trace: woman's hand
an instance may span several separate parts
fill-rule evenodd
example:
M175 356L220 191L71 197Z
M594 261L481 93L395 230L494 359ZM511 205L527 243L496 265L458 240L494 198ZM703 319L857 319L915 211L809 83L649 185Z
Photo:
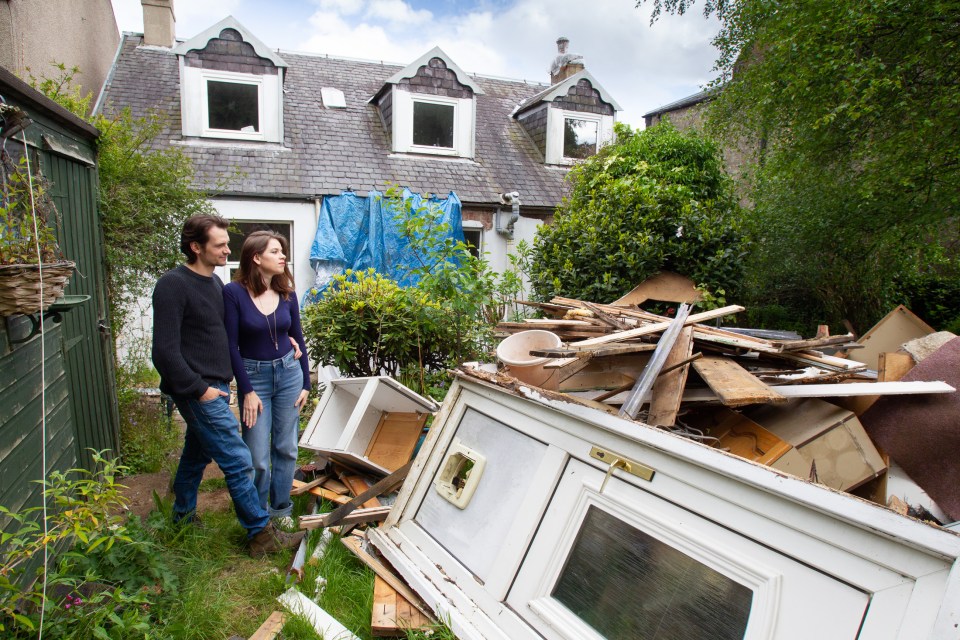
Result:
M294 350L295 359L299 359L302 355L302 351L301 351L298 343L294 337L288 336L289 339Z
M306 403L308 398L309 393L308 390L302 390L299 395L295 403L295 406L298 410L298 412L302 410Z
M243 408L243 422L248 428L252 428L255 424L263 408L262 402L254 391L252 391L244 395Z

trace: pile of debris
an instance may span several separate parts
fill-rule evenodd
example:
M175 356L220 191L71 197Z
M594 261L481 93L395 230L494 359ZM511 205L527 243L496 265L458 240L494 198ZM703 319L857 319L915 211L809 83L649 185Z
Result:
M662 428L779 470L863 497L943 524L960 519L960 491L944 484L944 468L930 464L942 451L943 436L957 416L956 397L934 401L932 394L953 394L958 362L952 353L960 347L937 349L955 336L934 330L900 306L858 341L852 332L832 337L823 326L819 335L809 340L788 332L721 328L718 321L745 310L737 305L691 314L689 303L699 295L690 282L665 273L610 305L559 297L547 303L532 303L548 318L499 323L497 333L504 338L497 352L508 376L600 410ZM937 406L933 424L907 426L903 400L878 402L881 397L917 395L923 406ZM674 317L661 316L639 308L648 298L675 304ZM929 351L944 361L926 368L933 372L908 375ZM906 475L894 465L895 491L885 486L891 457L906 468ZM897 347L910 338L920 339L912 355ZM900 429L887 427L893 408L899 408ZM905 488L919 474L928 482Z

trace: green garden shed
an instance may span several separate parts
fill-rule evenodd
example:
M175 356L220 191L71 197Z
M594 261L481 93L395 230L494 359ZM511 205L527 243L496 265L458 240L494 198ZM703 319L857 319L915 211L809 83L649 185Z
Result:
M66 258L77 263L75 271L61 301L42 314L33 314L0 316L0 504L12 510L38 505L41 488L37 483L54 470L64 471L74 467L92 468L91 450L119 450L119 425L114 372L113 340L109 333L103 236L98 210L97 129L42 95L0 66L0 97L4 104L18 108L28 120L0 128L0 140L6 153L16 160L28 153L34 172L38 167L49 184L48 191L60 216L56 237Z

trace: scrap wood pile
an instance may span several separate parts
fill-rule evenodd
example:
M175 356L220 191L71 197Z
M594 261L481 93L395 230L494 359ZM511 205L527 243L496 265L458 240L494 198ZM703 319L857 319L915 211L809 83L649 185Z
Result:
M952 356L945 347L934 352L947 360L929 373L911 374L916 358L900 349L897 338L935 338L940 346L951 334L937 333L901 306L859 340L851 333L807 339L787 333L716 327L717 320L745 310L735 305L693 314L681 296L657 298L677 301L675 317L660 316L619 300L612 305L559 297L544 303L532 303L548 318L499 323L497 333L504 338L497 352L507 375L530 385L569 396L573 401L661 428L794 475L879 502L942 524L960 519L960 490L943 477L957 477L938 465L946 438L960 446L954 426L960 416L954 387L960 362L960 339ZM870 429L896 410L917 404L940 407L932 420L920 426L903 410L900 426ZM887 472L892 456L898 483L903 475L917 501L897 495L903 484L887 490ZM872 362L861 355L879 349ZM955 454L942 462L953 470Z

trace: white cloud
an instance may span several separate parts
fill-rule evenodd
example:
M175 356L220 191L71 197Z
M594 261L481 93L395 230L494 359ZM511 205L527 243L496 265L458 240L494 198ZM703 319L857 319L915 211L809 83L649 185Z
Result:
M718 24L692 11L685 16L666 15L650 27L648 6L635 7L631 0L514 0L471 3L471 11L454 12L459 3L441 3L419 0L276 0L268 6L253 0L209 0L200 4L182 1L176 6L178 36L190 38L231 13L270 47L407 64L438 44L466 71L548 83L548 69L557 52L555 41L561 35L570 38L570 52L583 55L586 67L624 108L619 119L638 126L645 112L695 92L716 75L711 71L716 55L709 43L718 30ZM113 0L121 30L142 30L139 0ZM134 13L139 26L128 25Z
M372 0L366 12L366 16L373 19L382 19L393 25L421 25L429 23L433 18L433 14L428 10L414 10L408 3L401 0Z

